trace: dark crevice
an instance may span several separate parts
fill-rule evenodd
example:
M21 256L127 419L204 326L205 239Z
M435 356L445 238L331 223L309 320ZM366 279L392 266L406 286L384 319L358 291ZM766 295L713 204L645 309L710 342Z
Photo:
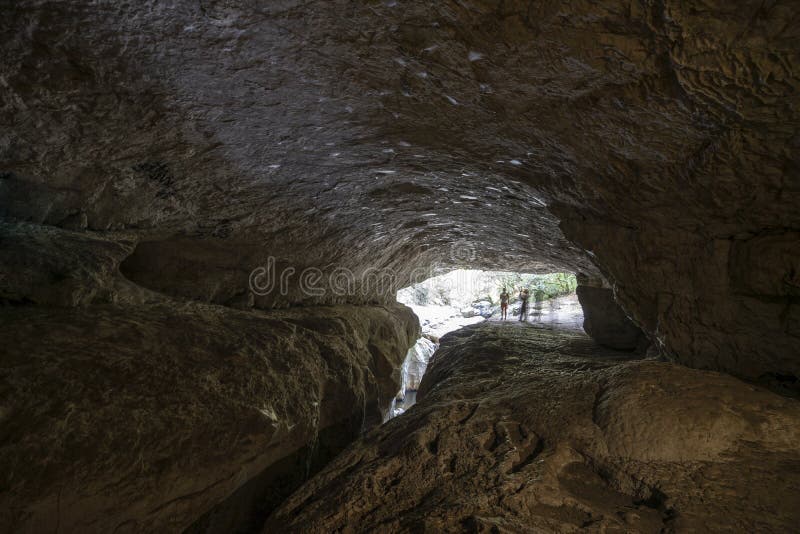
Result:
M545 446L544 440L538 439L534 447L530 453L520 462L512 467L511 473L517 473L519 472L534 462L541 454L544 450Z
M318 440L275 462L258 474L251 478L221 502L205 513L194 523L184 530L184 534L251 534L260 533L269 514L309 478L318 472L324 467L356 437L360 428L361 418L360 413L346 423L327 428L320 431Z

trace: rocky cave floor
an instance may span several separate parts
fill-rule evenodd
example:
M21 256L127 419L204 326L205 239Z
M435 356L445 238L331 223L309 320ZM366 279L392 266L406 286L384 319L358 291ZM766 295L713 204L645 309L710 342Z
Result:
M717 372L702 371L601 348L582 333L548 327L491 321L452 332L443 338L420 387L417 406L362 437L289 498L268 519L263 532L507 532L554 531L657 532L686 531L791 532L800 522L800 459L796 446L800 437L800 407L797 402Z

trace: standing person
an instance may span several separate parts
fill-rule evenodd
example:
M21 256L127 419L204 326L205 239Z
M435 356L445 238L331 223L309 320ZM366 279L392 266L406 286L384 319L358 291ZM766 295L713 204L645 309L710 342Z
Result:
M529 292L527 289L523 289L520 293L520 299L521 303L520 308L520 321L527 321L528 309Z
M507 311L509 298L509 294L507 292L504 286L500 295L501 319L506 321L507 317Z

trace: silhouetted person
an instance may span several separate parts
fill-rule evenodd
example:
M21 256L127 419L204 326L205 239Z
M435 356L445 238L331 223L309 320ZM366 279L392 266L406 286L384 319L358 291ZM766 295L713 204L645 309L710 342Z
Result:
M500 295L501 319L506 321L507 317L507 311L509 299L509 295L504 287Z
M520 299L521 303L520 310L520 321L527 321L528 310L529 292L527 289L523 289L520 293Z

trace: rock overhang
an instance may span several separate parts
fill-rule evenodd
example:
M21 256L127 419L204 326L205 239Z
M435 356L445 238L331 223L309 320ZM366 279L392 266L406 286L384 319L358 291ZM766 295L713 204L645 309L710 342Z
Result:
M790 29L797 12L789 5L711 3L702 10L675 1L649 5L504 2L460 4L412 2L361 5L343 1L260 5L245 1L173 6L150 3L132 7L21 3L9 9L3 66L8 97L1 113L11 126L3 136L2 214L7 218L82 230L127 232L140 242L124 270L136 282L174 295L249 306L247 276L270 257L295 268L392 269L402 277L421 267L487 267L525 271L566 270L607 278L627 312L664 346L668 356L691 365L717 368L753 378L770 373L797 376L796 297L782 289L798 269L791 255L800 189L798 118L797 38ZM746 281L729 263L762 236L776 261L766 263L758 280ZM252 299L252 305L267 307L322 302L297 292L283 300ZM755 327L742 326L752 313L758 316Z

